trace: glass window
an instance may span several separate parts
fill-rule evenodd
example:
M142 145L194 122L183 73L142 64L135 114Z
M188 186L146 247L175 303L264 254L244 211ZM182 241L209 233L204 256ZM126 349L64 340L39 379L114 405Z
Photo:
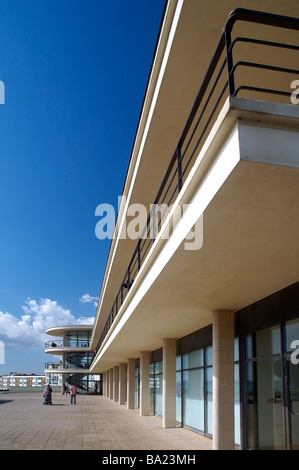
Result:
M276 354L280 354L281 350L280 329L280 325L278 325L273 327L264 329L256 332L256 356L258 357Z
M159 360L158 362L150 364L150 408L152 413L159 416L162 416L163 396L163 362Z
M235 338L234 343L234 361L237 362L239 361L239 338Z
M155 413L155 389L154 385L155 381L154 374L154 363L150 363L150 385L149 383L150 389L150 413L153 414Z
M78 332L78 346L81 347L88 347L89 345L89 343L88 332Z
M211 347L205 348L205 364L206 366L214 364L213 363L213 350L212 345Z
M188 369L203 366L203 349L201 349L189 353L182 356L182 365L183 369Z
M292 444L292 450L299 450L299 374L298 367L299 369L299 364L293 364L290 360L289 365L289 387L290 409L290 413Z
M207 347L177 357L176 366L177 364L176 383L176 419L184 426L196 429L208 434L212 434L213 418L213 404L212 399L213 379L212 364L213 356L212 347Z
M90 342L90 335L91 335L90 331L70 331L66 333L65 341L67 347L88 347Z
M256 374L257 378L257 410L258 426L259 448L269 450L275 449L279 450L284 448L283 412L282 399L281 359L277 357L258 361Z
M81 353L79 352L75 352L73 353L69 353L65 355L65 368L82 369L88 369L90 364L92 360L92 354L88 352Z
M181 375L182 377L181 371L177 372L176 373L176 421L179 423L181 423L182 419L181 415L182 399L182 390Z
M235 426L235 444L240 445L241 445L241 440L240 431L241 427L240 416L240 390L239 369L239 365L237 362L234 367L234 377L235 383L234 390L235 394L234 403L235 403L234 408L235 414L234 412Z
M264 329L247 336L246 341L247 367L246 365L247 388L247 401L246 405L247 413L248 430L247 439L247 449L259 449L272 450L284 448L283 398L281 349L281 332L280 325Z
M66 346L69 347L76 347L77 345L77 332L67 332L66 337Z
M206 370L206 424L206 432L209 434L213 435L213 368L209 366Z
M162 416L163 410L163 374L159 371L162 366L162 362L156 364L156 371L157 371L155 375L155 414L159 416Z
M253 357L253 336L254 335L250 334L246 336L245 343L246 355L246 359L249 359Z
M292 344L295 341L299 341L299 322L298 320L294 320L292 321L286 322L285 328L286 346L285 344L286 350L286 351L290 351L293 350L299 346Z
M183 371L183 421L185 425L200 430L204 431L204 369L195 369L191 370Z

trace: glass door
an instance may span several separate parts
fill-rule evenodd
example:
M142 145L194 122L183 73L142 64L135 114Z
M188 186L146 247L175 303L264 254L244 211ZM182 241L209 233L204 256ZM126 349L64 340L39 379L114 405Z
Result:
M280 333L280 326L268 328L247 336L246 340L247 378L246 409L247 407L247 448L255 450L281 450L285 448L284 424L283 389L283 378L281 348Z
M287 391L289 399L288 407L289 415L289 422L288 426L290 435L289 436L290 448L294 450L299 450L299 343L299 323L298 319L294 319L294 320L286 322L285 327L285 348L287 352L286 357L288 366L287 369L288 373L287 380Z
M295 450L299 450L299 364L295 364L290 361L289 364L289 392L290 402L289 406L290 414L291 441L292 449Z
M246 343L245 348L246 352L245 421L245 445L247 449L260 450L275 450L286 449L299 450L299 349L297 348L299 340L299 321L297 319L255 332L246 336Z

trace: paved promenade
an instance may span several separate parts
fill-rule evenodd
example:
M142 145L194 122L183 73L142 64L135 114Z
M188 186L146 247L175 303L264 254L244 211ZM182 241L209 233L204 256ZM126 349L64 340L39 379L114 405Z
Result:
M162 420L154 416L140 417L138 410L129 410L124 406L102 396L95 396L77 395L77 405L71 405L69 395L53 394L53 406L44 406L41 392L33 393L0 393L0 450L166 450L212 450L212 444L211 440L183 428L167 429L162 429Z

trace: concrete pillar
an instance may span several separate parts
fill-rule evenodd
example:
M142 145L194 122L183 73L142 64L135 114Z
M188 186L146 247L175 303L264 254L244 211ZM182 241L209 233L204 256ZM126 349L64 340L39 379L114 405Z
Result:
M109 371L106 371L105 374L105 397L107 398L109 395Z
M127 408L129 409L133 409L135 408L134 403L134 394L135 374L135 359L128 359L127 380Z
M119 366L115 366L113 369L113 399L114 401L118 401L119 395Z
M109 369L106 373L107 382L106 389L106 397L109 398L110 394L110 373Z
M230 310L217 310L213 312L213 450L234 450L235 446L234 439L234 311Z
M120 405L124 405L126 401L126 363L120 363L119 366L119 403Z
M176 427L176 339L163 339L163 415L162 428L171 428Z
M109 381L109 372L107 369L105 373L104 371L103 380L103 396L107 398L108 397Z
M141 352L140 355L140 416L148 416L150 407L150 389L149 385L150 373L150 352Z
M106 373L105 371L102 375L102 392L104 398L106 395Z
M66 384L66 374L64 373L60 374L62 375L61 382L61 392L63 395L64 391L64 387Z
M112 367L109 371L109 398L112 399L113 399L113 371Z

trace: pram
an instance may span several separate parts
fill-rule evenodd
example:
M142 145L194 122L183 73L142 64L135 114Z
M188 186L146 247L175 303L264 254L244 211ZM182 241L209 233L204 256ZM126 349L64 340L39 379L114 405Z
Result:
M52 392L51 390L45 389L43 393L43 400L44 398L43 404L46 405L52 405Z

